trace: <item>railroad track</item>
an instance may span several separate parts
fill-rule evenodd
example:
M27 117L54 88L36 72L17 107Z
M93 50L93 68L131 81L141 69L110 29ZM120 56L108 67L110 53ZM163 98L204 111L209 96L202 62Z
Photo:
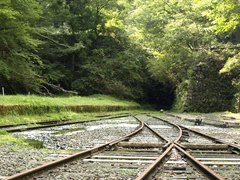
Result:
M188 157L187 160L190 164L193 164L197 170L200 163L205 166L201 171L207 178L212 179L240 179L239 167L240 163L239 162L240 146L208 135L182 125L178 125L182 132L182 137L178 140L174 141L174 145L177 150L181 154L185 157ZM177 174L180 171L176 171L176 173L173 171L171 178L181 179L181 177ZM188 176L185 175L185 178L193 179L197 179L200 177L190 175ZM197 161L197 164L193 163L193 160L189 159L189 156L193 156L196 160L200 162L199 164ZM214 171L211 176L206 170L206 167ZM166 120L158 117L153 117L159 120L166 122ZM161 178L164 179L164 174L161 174ZM177 122L182 124L181 119ZM200 179L204 179L202 176Z
M141 115L136 117L139 122L139 127L133 133L99 146L84 151L79 153L62 158L52 162L21 173L6 178L3 180L12 179L37 179L41 180L46 179L123 179L157 179L155 180L179 179L240 179L238 170L240 165L239 160L240 147L239 146L211 136L202 133L184 126L179 125L168 121L160 117L150 116L145 116Z
M40 129L45 128L49 128L58 126L62 126L75 124L79 124L89 122L97 121L101 120L112 119L117 118L130 116L130 114L126 113L125 114L113 116L108 115L102 116L96 116L96 119L95 119L80 121L76 119L71 119L57 120L47 121L43 121L32 123L11 124L5 125L0 125L0 130L2 129L10 133L26 131ZM76 120L78 121L73 121Z

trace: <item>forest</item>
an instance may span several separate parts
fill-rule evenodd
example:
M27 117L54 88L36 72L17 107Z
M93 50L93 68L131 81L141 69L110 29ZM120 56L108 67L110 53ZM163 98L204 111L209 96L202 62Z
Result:
M240 56L238 43L240 43L239 27L240 17L240 4L238 0L127 0L0 0L0 85L5 88L5 94L25 94L29 92L40 95L55 96L64 93L77 94L81 96L96 94L107 94L123 99L130 99L135 101L160 105L165 108L169 108L178 97L178 93L191 85L191 79L195 60L205 57L211 57L217 59L224 59L225 63L219 73L228 76L235 74L228 80L238 90L233 93L240 92L240 83L239 74Z

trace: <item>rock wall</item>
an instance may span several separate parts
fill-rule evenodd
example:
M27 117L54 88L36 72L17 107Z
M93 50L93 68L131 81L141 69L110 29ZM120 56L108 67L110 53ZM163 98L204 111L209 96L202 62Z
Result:
M184 111L189 112L211 112L230 111L234 109L233 104L234 98L234 94L238 91L232 86L231 82L232 76L224 74L219 74L219 71L223 66L225 62L224 60L217 60L214 58L208 57L204 57L200 60L196 60L193 68L194 72L193 78L190 87L188 88L187 99L185 104Z

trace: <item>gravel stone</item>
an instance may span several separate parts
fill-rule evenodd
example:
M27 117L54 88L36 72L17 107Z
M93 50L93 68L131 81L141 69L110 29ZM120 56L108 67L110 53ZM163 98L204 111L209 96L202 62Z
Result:
M25 138L39 140L44 142L43 146L49 150L37 149L20 149L14 144L0 144L0 179L38 166L43 164L63 157L68 155L73 154L77 151L91 148L110 141L111 140L121 137L135 130L139 123L132 117L122 118L111 121L110 120L93 122L63 127L57 127L41 129L38 133L34 134L35 131L30 131L18 133L13 133L17 136L24 136ZM115 179L130 179L137 176L139 172L135 172L130 169L122 167L120 170L118 166L113 172L108 171L110 168L101 169L100 171L95 171L87 169L89 164L78 160L78 165L82 168L75 169L75 163L70 167L72 174L65 173L64 175L60 174L46 179L81 179L83 180L88 179L100 179L104 180ZM193 129L199 130L204 133L239 144L240 144L240 128L227 128L213 127L215 126L201 124L200 126L196 126L193 122L182 120L178 118L165 115L160 115L157 117L163 118L172 122L186 126ZM70 130L74 128L86 128L83 130L61 134L51 134L54 132L61 130ZM75 151L63 152L57 150L68 149ZM147 116L140 116L140 119L147 121ZM40 180L44 180L47 178L37 178ZM92 165L97 166L97 163L92 163ZM143 143L148 139L142 139ZM67 168L67 166L63 166L62 169ZM82 176L88 174L86 178ZM192 117L196 119L196 116ZM155 141L159 141L157 138Z

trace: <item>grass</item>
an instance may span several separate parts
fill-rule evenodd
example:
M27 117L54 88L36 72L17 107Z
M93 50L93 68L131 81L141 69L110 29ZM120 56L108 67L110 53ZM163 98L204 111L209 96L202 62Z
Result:
M108 112L104 112L84 113L77 113L69 111L57 113L48 113L40 115L19 115L15 114L4 116L0 116L0 125L10 124L27 123L35 123L41 121L56 120L67 119L71 119L74 121L81 121L85 120L96 119L95 115L96 116L101 116L108 115L112 116L122 114L128 113L133 114L137 114L148 113L156 115L164 114L157 111L136 110L132 110L130 111L124 111ZM24 148L34 148L25 144L24 139L15 137L12 133L8 133L4 130L0 130L0 144L5 143L13 143L18 145L16 146L11 147L14 152L15 149Z
M135 114L146 113L150 111L132 110L134 111L126 111L104 112L84 113L78 113L70 111L55 113L45 113L41 115L18 115L16 114L14 115L0 116L0 125L12 124L29 123L34 123L42 121L61 120L65 119L69 119L73 121L81 121L94 119L98 118L95 116L109 116L107 115L113 116L126 113Z
M16 139L15 135L9 133L4 130L0 130L0 144L3 143L12 143L16 144L20 146L24 145L23 137L19 136L21 137L17 138Z
M122 100L109 96L105 95L96 94L91 96L85 97L81 96L61 97L50 97L31 95L33 96L28 97L28 95L10 95L0 96L0 104L5 105L37 105L50 106L54 106L79 105L114 105L123 106L136 105L140 105L137 103L132 101Z
M138 103L131 101L124 100L120 100L116 98L110 96L97 94L98 95L94 95L86 97L79 96L63 97L50 97L31 95L33 96L23 95L10 95L0 96L0 125L11 124L25 123L51 120L72 119L85 119L83 120L93 119L93 114L83 113L87 111L92 112L99 112L100 115L102 111L114 111L124 109L132 109L132 107L141 107ZM81 108L81 105L86 106Z
M107 112L103 112L83 113L78 113L70 111L65 111L57 113L46 113L39 115L21 115L13 114L5 116L0 116L0 125L12 124L29 123L34 123L42 121L61 120L65 119L69 119L73 121L81 121L94 119L99 118L95 116L113 116L121 114L128 114L126 113L133 114L148 114L148 113L152 115L161 115L165 113L161 113L158 111L136 110L132 110L130 111L121 111Z
M61 112L59 113L48 113L40 115L14 115L0 116L1 122L0 120L0 125L12 124L29 123L33 123L41 121L59 120L64 119L80 118L82 117L78 114L80 113L68 112Z

